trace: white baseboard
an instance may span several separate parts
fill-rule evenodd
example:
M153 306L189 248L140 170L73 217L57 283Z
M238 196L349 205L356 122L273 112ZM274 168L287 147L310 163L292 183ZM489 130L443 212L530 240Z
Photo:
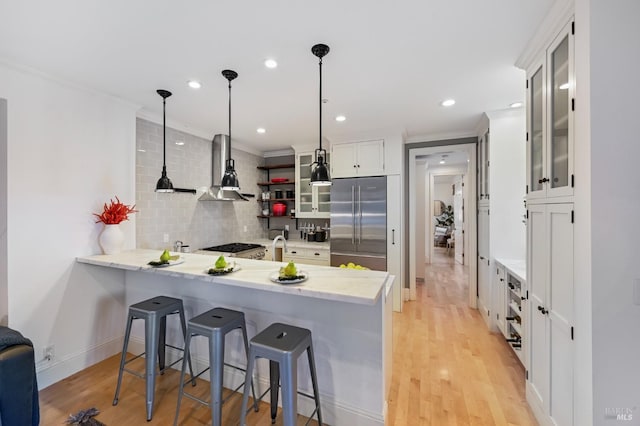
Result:
M42 361L36 364L36 372L39 390L43 389L77 372L87 368L122 351L122 346L123 336L122 336L80 352L71 354L61 359L54 358L52 361Z
M333 395L321 393L320 397L323 419L323 423L334 425L373 426L384 426L385 412L380 415L362 410L358 408L337 401ZM234 389L244 383L244 373L230 367L224 366L223 381L225 387ZM306 416L312 413L315 407L314 401L306 397L298 396L298 412ZM254 375L254 384L258 397L269 388L269 377ZM132 337L130 341L128 351L136 355L144 352L144 342L140 339ZM193 356L192 365L196 375L208 367L209 363L208 359ZM182 352L167 347L166 358L167 366L182 356ZM300 391L312 395L314 390L301 388ZM199 377L200 379L209 380L208 372ZM173 367L179 370L182 363L178 363ZM268 394L264 399L268 403ZM283 401L280 395L279 404Z

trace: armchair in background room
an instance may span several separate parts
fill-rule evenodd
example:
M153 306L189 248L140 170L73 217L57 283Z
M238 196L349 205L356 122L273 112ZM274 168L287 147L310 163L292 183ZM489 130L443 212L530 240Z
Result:
M7 426L15 425L26 426L31 425L35 426L39 424L39 411L38 390L36 378L34 352L32 342L20 333L7 327L0 326L0 425Z
M446 247L447 241L451 236L451 228L447 226L435 226L434 235L434 246L439 247Z

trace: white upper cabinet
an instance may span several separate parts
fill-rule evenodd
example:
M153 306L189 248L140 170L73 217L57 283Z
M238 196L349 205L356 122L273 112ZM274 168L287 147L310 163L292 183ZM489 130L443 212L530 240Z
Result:
M572 32L572 23L569 23L546 50L545 57L528 72L527 83L527 183L528 199L572 196L575 182L573 164L574 142L573 119L575 82L573 65L574 39Z
M331 172L331 176L335 178L367 176L376 176L385 174L384 161L384 140L369 141L335 144L331 146L332 161L330 162Z
M490 160L490 148L489 150L490 134L488 129L479 139L478 146L478 178L477 182L478 188L478 200L480 205L487 205L490 198L489 172Z
M301 218L330 218L330 196L331 186L314 186L310 185L311 171L311 165L315 160L315 152L305 152L303 153L296 153L296 217ZM327 154L327 161L331 160L330 154Z

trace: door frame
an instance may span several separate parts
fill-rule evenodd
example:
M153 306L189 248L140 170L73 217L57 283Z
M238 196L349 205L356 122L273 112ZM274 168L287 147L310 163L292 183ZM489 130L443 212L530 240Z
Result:
M477 270L477 221L476 181L477 161L476 154L477 136L464 138L405 144L405 162L408 166L405 172L405 182L407 182L405 194L405 218L409 225L406 232L407 250L409 254L405 272L409 283L409 300L416 300L417 296L416 287L416 237L414 232L416 228L415 198L410 195L415 193L415 181L416 157L438 153L445 149L449 151L463 151L467 153L469 161L469 165L467 174L468 184L467 226L465 230L465 235L468 239L468 250L466 258L469 269L468 298L468 305L473 308L477 308L477 273L473 273Z

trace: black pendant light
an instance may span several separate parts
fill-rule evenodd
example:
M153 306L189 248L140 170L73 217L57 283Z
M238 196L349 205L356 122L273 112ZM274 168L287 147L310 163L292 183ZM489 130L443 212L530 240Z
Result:
M228 80L229 98L228 114L229 126L229 159L226 160L225 171L221 183L221 190L237 191L240 189L239 182L235 169L235 163L231 156L231 140L232 142L231 133L231 81L235 79L238 75L235 71L229 70L223 70L222 75Z
M161 178L157 182L155 191L158 192L169 193L174 191L173 185L171 181L168 177L166 171L166 98L170 97L172 93L166 90L160 89L156 91L163 99L163 165Z
M317 186L327 186L331 185L331 180L329 175L328 164L326 161L326 151L322 147L322 58L329 53L329 47L324 44L315 44L311 50L314 55L319 58L319 149L315 149L315 162L311 164L311 174L310 185Z

